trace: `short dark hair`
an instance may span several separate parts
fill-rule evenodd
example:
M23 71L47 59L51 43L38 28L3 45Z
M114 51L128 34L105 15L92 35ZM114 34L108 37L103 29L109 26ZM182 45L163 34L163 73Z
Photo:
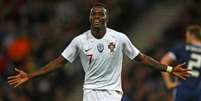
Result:
M97 7L102 7L106 9L106 7L103 3L97 2L99 3L94 3L92 6L92 8Z
M201 39L201 26L199 25L191 25L187 27L186 31L192 33L190 34L194 34L197 38Z
M103 3L98 2L96 3L95 3L92 5L91 12L93 8L97 7L101 7L105 9L107 17L108 15L108 11L106 7Z

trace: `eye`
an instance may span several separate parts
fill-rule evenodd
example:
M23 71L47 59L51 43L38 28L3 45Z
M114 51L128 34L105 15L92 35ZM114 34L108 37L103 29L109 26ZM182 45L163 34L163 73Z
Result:
M96 14L93 12L91 12L91 15L94 16Z
M99 14L102 16L105 16L105 14L103 13Z

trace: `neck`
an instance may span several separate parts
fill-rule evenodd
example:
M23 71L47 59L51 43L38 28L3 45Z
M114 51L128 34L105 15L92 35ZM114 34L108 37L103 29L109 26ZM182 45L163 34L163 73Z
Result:
M95 28L91 27L91 32L94 37L98 39L101 39L106 33L106 27L100 28Z

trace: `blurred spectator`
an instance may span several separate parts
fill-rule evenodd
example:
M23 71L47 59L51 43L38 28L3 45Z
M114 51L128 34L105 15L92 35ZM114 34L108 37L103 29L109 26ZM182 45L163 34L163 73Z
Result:
M94 2L104 2L109 10L111 19L108 26L130 34L134 33L129 31L133 28L129 25L138 23L138 20L150 10L153 5L165 1L157 0L88 0L84 1L80 0L6 0L0 0L0 75L0 80L1 84L0 91L0 101L65 101L69 99L68 96L71 92L83 79L81 76L83 72L79 67L78 61L72 66L66 65L64 70L61 70L48 76L44 79L36 79L20 88L14 89L9 87L6 82L7 74L11 74L16 66L23 69L28 72L34 71L50 60L58 55L65 47L72 39L84 30L88 29L88 10ZM124 76L125 84L123 88L124 90L124 96L121 101L166 101L168 92L163 86L163 82L158 74L138 64L132 63L132 64L125 65L131 67L126 72ZM183 29L187 24L196 22L200 23L200 13L199 9L201 4L199 0L191 0L184 4L184 7L179 18L166 28L163 33L163 37L160 37L156 43L154 37L149 40L150 43L149 50L144 50L147 52L154 52L153 56L159 58L165 50L165 47L172 44L179 39L181 39ZM178 3L174 0L169 0L169 2ZM66 68L67 67L74 67L72 68ZM146 28L142 29L146 31ZM156 44L160 42L162 44ZM161 22L155 21L157 23Z
M14 40L8 48L8 55L11 60L17 62L21 61L27 57L30 53L31 49L31 43L28 38L23 37L21 38L17 38L15 41Z
M0 54L0 73L3 73L6 69L8 62L8 60L4 54Z

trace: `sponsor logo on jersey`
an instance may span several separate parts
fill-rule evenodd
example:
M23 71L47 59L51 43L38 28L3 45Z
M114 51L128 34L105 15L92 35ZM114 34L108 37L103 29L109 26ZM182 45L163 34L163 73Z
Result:
M104 49L104 45L101 43L100 42L97 46L97 50L101 53L102 53Z
M114 43L115 42L110 42L108 46L108 47L110 50L110 52L114 52L115 47L116 47Z
M90 49L85 49L85 52L87 52L91 50L93 48L88 48Z

